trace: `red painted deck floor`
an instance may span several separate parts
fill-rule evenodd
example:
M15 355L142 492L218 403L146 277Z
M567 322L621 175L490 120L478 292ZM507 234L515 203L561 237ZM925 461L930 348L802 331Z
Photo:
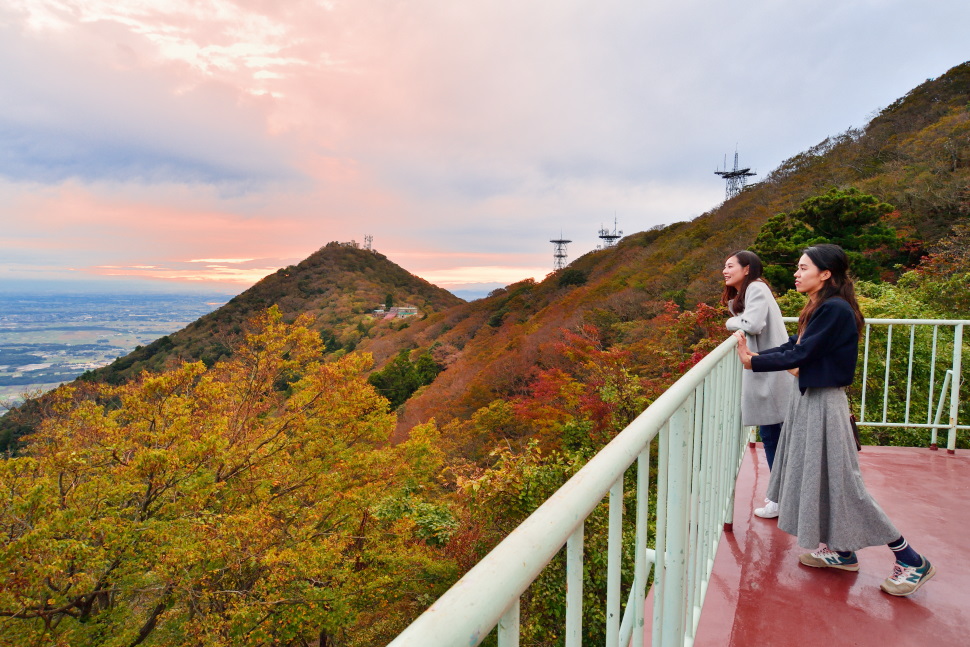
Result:
M864 447L859 456L863 476L870 492L917 551L925 554L937 568L935 577L907 599L885 595L878 586L892 572L893 556L887 547L871 547L858 552L861 569L856 573L809 568L798 563L799 548L794 537L777 529L776 521L756 518L751 510L762 505L769 474L760 444L746 452L737 485L734 530L721 538L695 642L695 647L819 646L970 647L970 453L960 450L956 454L912 448Z

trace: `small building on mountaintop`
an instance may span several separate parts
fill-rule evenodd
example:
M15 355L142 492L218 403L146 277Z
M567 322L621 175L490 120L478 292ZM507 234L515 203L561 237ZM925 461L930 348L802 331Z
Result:
M381 318L386 320L398 318L405 318L418 315L418 308L414 306L402 306L385 309L383 303L381 307L373 311L373 316Z

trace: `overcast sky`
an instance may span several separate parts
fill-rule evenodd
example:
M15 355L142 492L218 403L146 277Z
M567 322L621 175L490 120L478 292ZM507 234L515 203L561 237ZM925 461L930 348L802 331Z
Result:
M450 290L489 289L528 277L542 278L553 268L552 238L566 237L570 260L596 247L601 225L629 233L698 216L724 200L724 182L713 173L735 154L761 176L824 138L865 124L873 114L921 83L970 58L970 3L965 0L752 0L741 2L630 0L4 0L0 13L0 291L28 288L38 280L107 281L118 290L151 278L156 286L202 286L237 293L275 269L298 262L328 242L373 239L373 247L406 269Z

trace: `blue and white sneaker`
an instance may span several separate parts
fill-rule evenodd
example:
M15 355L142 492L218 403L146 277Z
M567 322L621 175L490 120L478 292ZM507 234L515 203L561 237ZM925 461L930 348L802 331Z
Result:
M804 565L816 568L831 568L849 571L859 571L859 566L858 559L854 552L848 557L843 557L836 552L832 551L827 547L823 547L816 551L800 555L799 560Z
M911 566L895 561L892 575L881 584L882 591L895 596L908 596L917 590L927 581L935 575L936 570L925 557L921 557L922 561L921 566Z

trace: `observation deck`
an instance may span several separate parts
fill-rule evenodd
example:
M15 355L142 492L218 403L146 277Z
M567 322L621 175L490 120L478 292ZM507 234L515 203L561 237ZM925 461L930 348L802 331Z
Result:
M937 569L935 577L910 597L900 599L883 593L878 586L891 573L893 558L887 547L872 547L859 551L860 571L855 573L806 567L797 562L801 550L794 537L778 529L775 520L760 519L751 512L762 504L769 474L761 445L746 448L736 485L733 531L724 533L718 549L693 647L826 647L891 645L895 647L956 647L970 644L970 454L962 449L954 454L922 448L864 446L858 457L867 488L917 552L925 553ZM648 626L645 644L650 644Z
M937 449L865 446L858 456L867 488L913 547L931 560L938 571L931 582L906 599L885 595L878 586L891 572L894 559L888 548L872 547L859 552L859 573L803 567L795 538L779 530L775 521L754 517L752 510L761 506L768 480L767 465L741 425L741 371L732 337L725 340L669 388L391 643L391 647L475 647L494 631L499 647L519 647L522 596L539 574L565 548L565 627L544 626L551 636L562 635L566 647L583 647L585 573L605 565L606 585L589 598L603 610L593 618L602 625L607 647L789 646L830 647L879 645L949 647L970 645L970 515L970 453L957 449L957 434L969 432L967 402L960 393L970 379L970 349L963 334L970 320L866 319L856 388L860 391L859 427L917 430L917 442ZM609 518L606 550L586 564L585 521L599 505L607 506ZM635 494L635 502L625 503L624 488ZM947 430L945 445L938 437L939 430Z

